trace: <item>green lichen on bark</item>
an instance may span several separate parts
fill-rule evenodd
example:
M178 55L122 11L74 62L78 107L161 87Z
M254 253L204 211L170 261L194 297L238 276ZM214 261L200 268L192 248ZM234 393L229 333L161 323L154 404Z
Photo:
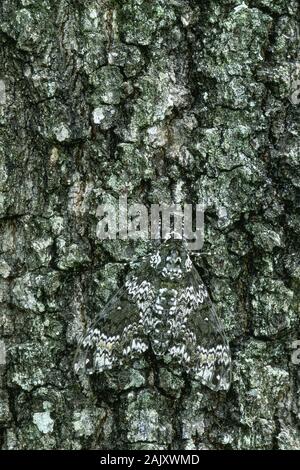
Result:
M0 364L0 446L4 449L113 449L118 447L134 449L299 449L299 366L291 362L292 342L299 337L299 156L299 106L290 101L292 68L299 58L297 31L299 8L296 0L210 0L205 2L176 0L88 0L2 0L0 7L0 195L0 341L6 345L6 364ZM131 201L149 204L173 200L205 203L205 251L212 255L202 257L197 266L212 296L231 343L234 364L232 387L228 393L215 393L188 380L181 370L168 367L148 358L125 369L89 379L73 374L73 360L79 335L100 310L125 278L125 262L146 249L145 243L135 244L118 240L102 242L97 237L97 208L100 202L115 202L120 193L128 195Z

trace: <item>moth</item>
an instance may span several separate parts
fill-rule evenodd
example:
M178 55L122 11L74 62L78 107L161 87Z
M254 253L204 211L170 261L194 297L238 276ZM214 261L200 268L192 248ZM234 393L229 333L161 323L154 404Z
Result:
M123 286L112 298L97 316L80 341L75 364L75 372L83 371L88 374L99 373L133 361L150 349L158 359L168 358L168 362L173 362L179 365L195 379L215 390L226 390L230 387L231 373L231 358L229 346L220 321L217 316L205 285L192 262L185 244L180 240L169 238L129 272Z

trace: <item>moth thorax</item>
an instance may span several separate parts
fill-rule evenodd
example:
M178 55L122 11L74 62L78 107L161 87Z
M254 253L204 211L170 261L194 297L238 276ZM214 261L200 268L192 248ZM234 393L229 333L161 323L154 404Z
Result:
M169 279L179 279L183 277L186 272L190 271L192 264L188 254L187 253L177 249L172 249L165 255L164 265L161 271L162 276Z

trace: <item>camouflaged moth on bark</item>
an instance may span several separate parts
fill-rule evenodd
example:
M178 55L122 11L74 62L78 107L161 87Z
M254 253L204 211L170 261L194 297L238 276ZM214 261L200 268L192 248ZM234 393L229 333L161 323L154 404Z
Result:
M218 318L205 286L193 264L186 248L181 240L169 239L160 245L155 252L146 257L140 265L135 267L127 276L124 286L118 291L96 318L80 342L75 365L76 372L82 370L89 374L105 371L133 361L150 348L158 358L166 357L178 364L194 378L214 390L226 390L230 387L231 371L231 361L230 350L221 323Z

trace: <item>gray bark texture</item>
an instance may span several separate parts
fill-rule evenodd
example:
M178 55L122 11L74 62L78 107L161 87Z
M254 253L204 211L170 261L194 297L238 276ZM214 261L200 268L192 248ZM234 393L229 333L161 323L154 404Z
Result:
M291 82L298 57L298 37L299 5L295 0L0 0L0 8L0 320L0 448L9 449L300 449L299 416L299 360L292 346L299 337L299 185L299 106L291 97ZM98 204L112 202L125 193L131 201L148 204L175 200L205 204L205 240L203 251L212 253L197 259L196 266L209 290L230 342L233 359L233 379L230 391L217 393L188 379L180 368L172 369L149 362L88 378L74 374L73 363L78 338L124 280L128 261L147 250L147 242L101 241L96 235Z

